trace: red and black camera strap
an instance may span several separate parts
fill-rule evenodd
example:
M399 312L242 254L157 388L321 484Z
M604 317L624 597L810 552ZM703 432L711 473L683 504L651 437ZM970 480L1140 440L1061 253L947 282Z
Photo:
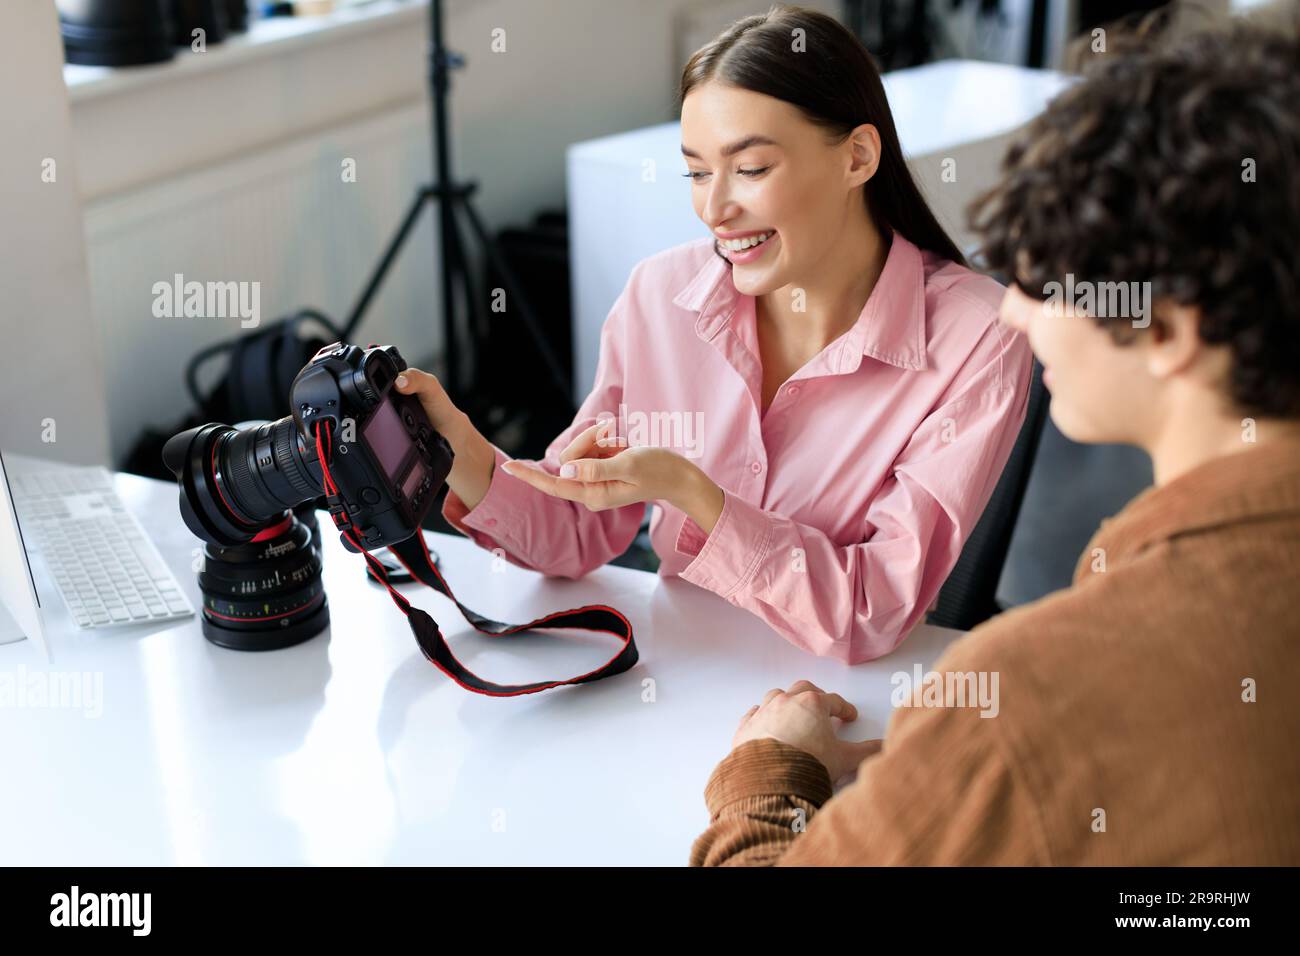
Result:
M329 428L323 432L317 422L315 436L317 453L321 466L325 493L340 532L366 559L370 576L385 586L394 602L406 616L413 634L424 656L440 670L466 690L490 696L515 696L534 693L565 685L591 682L625 672L637 663L638 655L631 624L622 613L606 605L591 605L550 614L524 624L511 625L488 618L463 605L456 597L436 566L420 532L388 548L415 579L452 600L464 618L480 633L502 637L533 630L562 629L581 629L611 633L622 641L622 648L603 665L584 674L562 680L549 680L523 684L498 684L479 677L456 658L437 624L429 614L415 606L390 584L385 566L360 544L344 511L339 506L338 490L329 471L331 445Z

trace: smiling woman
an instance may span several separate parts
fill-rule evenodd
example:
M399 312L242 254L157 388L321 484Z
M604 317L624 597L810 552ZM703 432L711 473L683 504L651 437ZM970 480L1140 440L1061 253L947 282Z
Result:
M921 198L904 162L879 76L860 41L829 16L788 6L738 21L689 59L682 78L682 145L695 211L712 236L663 251L637 264L604 325L595 384L570 427L553 442L542 462L516 462L486 441L430 375L411 370L397 388L420 395L431 420L457 452L443 515L477 543L517 564L560 576L581 576L624 551L638 531L647 502L655 507L650 533L663 576L680 576L756 614L787 640L813 653L855 664L890 652L926 614L990 495L1023 420L1030 362L1025 340L996 323L1002 287L970 271ZM646 419L692 421L692 447L652 443L621 432L621 422Z
M933 216L906 166L881 79L866 48L835 20L809 11L777 7L769 14L742 19L693 55L684 68L680 90L682 104L683 154L692 164L687 176L698 184L713 179L708 160L721 160L720 174L728 163L734 176L755 182L783 164L807 186L797 198L811 200L805 219L825 224L817 203L835 198L824 186L836 170L824 168L856 150L863 164L856 181L868 218L876 226L901 233L915 244L962 265L965 259ZM712 139L739 118L758 122L766 132L748 132L705 155L690 146L697 132ZM723 240L754 233L716 231L722 251L731 251ZM690 94L703 88L708 91L689 109ZM809 136L808 123L820 129L822 137ZM708 222L697 196L695 212Z

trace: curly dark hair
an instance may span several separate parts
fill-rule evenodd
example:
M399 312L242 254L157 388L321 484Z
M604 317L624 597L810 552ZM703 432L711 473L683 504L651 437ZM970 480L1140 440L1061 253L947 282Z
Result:
M1001 183L972 204L971 224L983 237L983 263L1037 298L1069 273L1092 282L1148 282L1158 323L1161 303L1174 302L1201 310L1199 333L1205 343L1229 345L1232 361L1230 392L1235 405L1246 413L1287 418L1300 416L1300 47L1300 30L1266 30L1240 23L1229 28L1198 33L1172 44L1147 31L1125 32L1082 81L1065 90L1026 129L1004 158ZM1139 334L1125 324L1110 322L1117 342Z

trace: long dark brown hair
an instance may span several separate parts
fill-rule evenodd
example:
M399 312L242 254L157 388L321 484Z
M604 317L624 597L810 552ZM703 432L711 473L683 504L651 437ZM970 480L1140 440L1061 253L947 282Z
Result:
M878 70L869 53L856 36L830 16L800 7L779 5L764 13L739 19L691 56L683 69L678 106L694 88L711 79L790 103L839 142L861 123L875 126L880 136L881 156L877 171L864 187L865 204L874 223L884 231L895 231L919 247L964 265L965 258L934 216L907 168Z

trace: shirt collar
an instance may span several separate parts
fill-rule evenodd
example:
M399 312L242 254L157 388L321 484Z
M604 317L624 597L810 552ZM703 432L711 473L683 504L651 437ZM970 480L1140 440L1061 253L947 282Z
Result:
M926 334L925 273L920 249L902 236L894 232L884 268L856 323L825 356L830 374L840 374L856 371L864 355L903 369L922 370L926 368ZM672 300L674 304L699 313L695 326L696 334L706 341L712 340L731 320L741 296L731 280L731 265L715 254L711 254L708 261Z
M1091 576L1092 557L1100 547L1110 565L1122 564L1155 544L1186 533L1284 515L1300 518L1300 440L1286 439L1258 448L1227 454L1200 465L1164 485L1146 489L1113 518L1104 520L1076 566L1075 583Z

